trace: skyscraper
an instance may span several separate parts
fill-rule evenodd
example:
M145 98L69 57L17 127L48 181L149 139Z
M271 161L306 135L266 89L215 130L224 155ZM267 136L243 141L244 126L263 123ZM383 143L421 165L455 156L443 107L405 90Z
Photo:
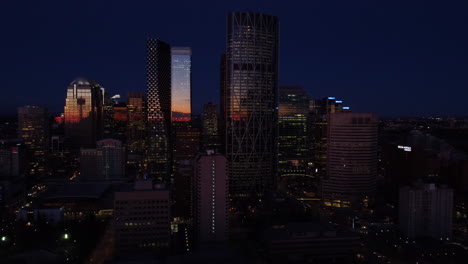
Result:
M146 118L146 95L142 92L132 92L127 95L128 102L127 105L128 112L127 133L127 147L129 151L134 152L140 153L144 153L145 148L145 144Z
M327 137L328 141L327 148L327 175L322 181L322 196L325 205L339 207L358 206L361 201L367 196L372 196L376 190L377 168L378 128L378 120L376 114L364 113L336 113L327 115L328 122Z
M327 147L328 141L327 137L328 125L328 121L327 114L338 113L343 112L342 101L331 96L320 99L310 99L309 104L309 112L310 110L309 118L310 120L309 127L311 142L311 148L313 155L314 173L317 178L322 178L326 177L327 157Z
M170 45L158 39L150 39L147 40L147 143L146 156L147 170L150 176L164 181L168 181L170 176L171 162L169 143L171 116L171 50Z
M203 105L202 121L203 125L202 130L202 142L204 150L212 149L216 150L220 150L220 145L218 127L218 123L217 106L211 102Z
M193 197L194 206L193 210L194 214L194 218L197 240L201 243L219 243L226 242L228 238L228 210L229 206L228 191L228 163L226 157L216 153L212 150L208 150L207 152L198 156L195 162L194 176Z
M222 85L222 103L224 116L226 153L230 166L230 191L233 196L244 197L253 193L262 194L273 187L275 181L276 121L278 66L279 28L278 17L258 13L240 12L232 12L227 19L227 48L225 69L225 85Z
M30 163L29 172L42 172L45 170L46 154L49 148L49 115L47 109L36 106L25 106L18 109L18 132L20 140L27 146L30 156Z
M102 133L103 129L103 102L104 90L95 82L83 78L79 78L70 83L67 89L67 94L65 106L65 134L69 139L72 147L77 148L82 147L87 148L91 148L95 146L96 141Z
M308 164L310 160L310 150L308 118L309 110L309 98L306 93L301 87L295 86L281 86L279 89L279 102L278 125L278 168L280 176L305 176L308 172Z
M173 122L187 122L191 120L191 58L192 52L190 47L173 47L171 50L171 87L171 113Z

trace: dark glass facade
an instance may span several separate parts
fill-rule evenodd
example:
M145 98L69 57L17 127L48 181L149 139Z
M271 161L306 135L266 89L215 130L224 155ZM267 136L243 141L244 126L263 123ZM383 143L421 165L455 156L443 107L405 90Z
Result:
M191 168L191 163L200 150L200 142L201 134L199 128L191 127L180 127L174 126L172 131L173 135L173 172L174 190L173 188L175 202L174 209L175 216L187 219L190 217L190 200L188 199L190 196L190 189L193 171L187 169Z
M141 92L132 92L127 95L128 102L127 105L128 118L127 127L127 147L130 152L144 153L145 149L146 127L146 97L145 93Z
M32 174L45 172L46 157L49 147L49 115L47 109L36 106L25 106L18 109L18 132L20 140L26 145L30 155L30 163L29 172Z
M306 93L301 87L295 86L280 86L279 91L278 131L278 168L279 176L305 176L309 173L308 169L308 165L310 161L310 150L308 117L309 111L309 98Z
M309 101L309 105L311 124L311 129L310 127L312 141L311 145L313 153L313 162L314 166L313 172L317 178L322 179L327 178L327 153L328 141L327 137L328 123L327 114L338 113L343 112L342 100L338 100L334 97L327 97L320 99L312 99Z
M210 103L203 105L203 110L202 119L203 125L202 136L203 148L206 150L219 150L220 146L218 127L219 126L218 121L217 109L217 105L210 102Z
M169 181L171 165L169 142L171 118L171 49L170 45L158 39L147 39L147 134L146 161L147 171L151 177L165 181Z
M261 194L273 187L275 180L276 146L276 118L278 69L279 23L277 17L257 13L235 12L228 15L227 24L227 46L225 70L225 85L221 93L224 97L222 102L224 108L225 138L226 154L229 160L230 186L231 195L241 197L254 193Z
M189 122L191 118L191 56L192 52L190 47L173 47L171 50L171 84L172 82L171 92L172 122Z
M79 78L72 82L68 87L64 113L65 115L65 134L73 148L80 148L78 147L90 148L94 147L97 139L102 135L103 127L103 89L96 82L81 78Z

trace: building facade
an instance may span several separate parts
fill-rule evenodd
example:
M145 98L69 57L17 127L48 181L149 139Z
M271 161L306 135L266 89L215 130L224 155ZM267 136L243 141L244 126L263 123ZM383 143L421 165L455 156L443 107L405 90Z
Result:
M18 108L18 135L20 139L26 146L29 153L29 157L30 165L28 169L31 174L41 174L45 173L46 165L46 160L50 142L49 125L49 115L47 109L36 106L26 106Z
M370 197L375 193L377 176L378 126L378 119L375 114L363 113L336 113L327 115L328 124L327 133L327 174L322 180L322 197L325 205L330 206L341 207L358 206L366 197Z
M213 150L209 150L205 153L201 154L196 158L194 171L193 186L193 204L194 220L197 240L200 244L221 243L228 241L228 216L229 202L228 193L229 180L228 162L225 156L214 152Z
M261 194L275 186L276 144L276 131L278 66L279 22L277 17L258 13L240 12L232 12L227 19L227 46L225 63L222 67L225 74L222 78L222 102L223 110L224 138L225 150L230 166L230 191L233 196L245 197L252 193Z
M311 145L313 168L313 173L317 178L321 179L326 177L327 163L327 154L328 138L327 140L328 122L327 115L330 114L343 112L343 101L339 100L335 97L329 97L318 99L310 99L309 104L309 128L311 141Z
M92 181L94 180L99 181L117 181L125 179L126 150L121 141L113 139L103 139L96 142L96 149L81 149L80 166L80 173L83 180Z
M216 104L210 103L203 105L202 122L202 144L204 150L212 149L221 151L220 146L220 141L218 128L219 124L218 121L217 108Z
M144 153L145 149L146 127L146 97L145 93L141 92L130 92L127 96L128 101L127 105L127 109L128 117L126 139L127 137L127 147L130 152Z
M67 94L64 112L65 116L65 134L69 141L72 148L78 148L82 147L87 148L94 148L97 139L102 135L103 127L103 114L104 90L95 82L83 78L79 78L70 83L67 89Z
M170 207L171 203L169 191L154 185L152 180L142 180L136 181L133 190L115 192L114 211L115 244L117 255L123 255L141 253L145 252L150 253L163 252L167 251L170 246L171 235L170 224Z
M151 178L156 178L163 181L169 181L171 170L171 153L169 143L171 120L171 49L170 45L158 39L147 39L147 133L146 156L146 168Z
M171 52L171 115L172 122L189 122L191 119L191 70L191 58L192 52L190 47L172 47Z
M305 176L309 174L308 166L311 159L309 134L310 135L308 118L309 112L309 99L306 93L301 87L295 86L280 86L279 91L278 129L278 170L279 176Z

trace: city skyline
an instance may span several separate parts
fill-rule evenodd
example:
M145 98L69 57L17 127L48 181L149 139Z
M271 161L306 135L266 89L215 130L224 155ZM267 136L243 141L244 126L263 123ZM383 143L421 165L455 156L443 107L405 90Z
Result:
M354 10L359 4L326 5L317 0L306 5L289 2L279 11L276 2L253 2L253 10L236 9L224 13L223 50L217 51L217 28L223 21L216 16L232 4L219 2L208 5L181 0L173 17L170 3L126 5L124 16L117 21L111 17L120 13L120 2L107 5L85 0L78 4L54 5L50 9L74 7L65 17L57 13L47 22L36 20L34 25L44 32L43 41L58 49L45 47L35 54L37 38L29 36L28 48L20 50L31 61L49 54L36 72L20 57L13 63L7 60L0 65L20 66L20 76L5 78L0 115L0 258L5 263L41 262L53 264L66 263L269 263L465 263L468 255L468 116L458 117L456 109L464 109L462 92L454 93L463 78L450 79L442 73L464 68L442 63L441 57L414 42L399 43L414 52L403 57L396 53L395 39L408 41L408 32L391 23L407 19L401 14L414 15L413 25L426 23L417 13L406 13L414 7L426 13L424 4L388 12L400 5L393 3L367 3L364 9ZM64 37L69 31L50 37L41 25L63 17L63 23L52 25L56 29L78 20L71 42ZM388 117L378 109L416 113L438 109L449 111L450 116ZM37 81L37 74L49 72L60 50L75 54L43 81ZM68 72L79 72L68 85L60 85L60 92L51 92ZM21 100L15 118L1 109ZM31 18L37 18L48 12L32 4ZM130 47L130 43L144 35L147 44ZM417 29L411 36L421 44L426 40ZM59 94L60 111L54 110L52 102ZM99 7L104 8L95 14L101 20L94 21L88 17ZM152 28L129 36L127 30ZM438 61L438 74L427 74ZM215 24L199 25L196 21L209 21L212 17ZM332 14L316 13L324 8L336 11ZM216 69L211 68L211 55L216 55ZM19 17L7 25L22 26ZM353 27L369 35L354 35ZM34 83L23 89L10 87L23 85L28 82ZM6 45L22 38L7 38ZM136 66L146 56L145 67ZM418 70L409 61L417 58ZM319 27L328 36L316 34ZM385 24L395 35L387 35ZM79 31L92 24L91 31ZM446 78L442 86L435 79ZM108 22L110 31L100 27ZM19 46L6 52L13 55ZM10 95L20 91L21 98Z
M142 3L131 6L122 21L118 20L127 7L116 1L104 21L98 13L107 7L101 3L79 6L45 5L23 8L24 14L17 14L20 7L13 3L7 3L7 9L13 10L1 19L22 18L16 25L6 30L7 41L1 44L3 49L10 51L5 56L2 71L7 77L4 84L5 95L11 99L0 107L1 115L12 115L21 105L38 105L48 108L50 113L60 113L63 89L70 81L81 76L97 81L113 94L125 95L129 91L145 91L145 43L146 37L156 37L177 45L193 47L193 113L201 113L202 105L209 101L218 102L219 67L219 55L223 52L226 14L234 10L251 10L275 15L281 19L280 85L300 85L313 97L337 96L345 99L354 110L361 112L377 112L380 116L395 115L466 115L463 105L463 99L466 95L462 88L468 86L468 80L463 74L468 66L462 62L467 55L463 48L468 42L467 37L455 33L466 27L466 21L460 16L467 8L466 3L459 6L433 6L429 3L417 4L398 2L392 4L376 3L361 10L359 5L339 1L338 5L320 2L299 5L295 8L282 8L281 4L274 2L267 4L256 2L249 4L241 2L234 4L184 3L178 22L169 21L165 27L160 26L170 13L159 16L148 13L154 7L149 3ZM88 17L78 24L70 20L69 13ZM310 28L310 33L299 35L301 28ZM142 13L136 20L135 16L138 12ZM164 4L168 9L173 4ZM58 16L47 16L51 12ZM35 20L37 25L31 26ZM28 78L20 77L26 74Z

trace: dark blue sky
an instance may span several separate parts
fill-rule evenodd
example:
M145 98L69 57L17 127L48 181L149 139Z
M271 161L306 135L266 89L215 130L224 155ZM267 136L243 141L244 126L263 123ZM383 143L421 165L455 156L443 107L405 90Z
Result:
M225 28L226 14L233 10L265 12L279 17L281 26L280 49L280 84L300 84L314 97L335 96L341 99L355 111L376 112L381 115L467 115L468 77L468 1L433 1L405 0L383 1L316 0L306 1L201 1L193 0L171 1L116 0L110 1L83 0L51 1L20 0L16 1L3 1L0 5L0 61L1 93L0 114L15 113L16 107L27 104L41 105L49 108L51 112L59 112L63 110L66 87L75 77L82 76L96 80L113 94L119 93L123 95L130 91L145 91L145 41L147 37L157 37L176 46L191 46L193 50L193 92L195 112L200 112L201 105L209 101L219 101L219 55L225 51Z

